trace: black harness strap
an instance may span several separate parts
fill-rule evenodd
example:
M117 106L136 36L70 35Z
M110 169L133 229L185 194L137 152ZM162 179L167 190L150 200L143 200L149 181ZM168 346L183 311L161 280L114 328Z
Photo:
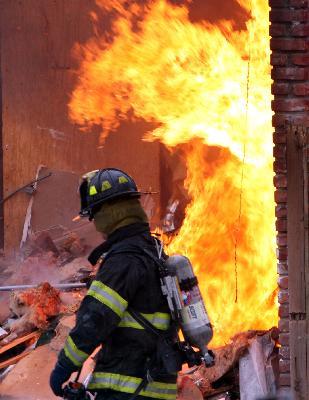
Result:
M159 268L162 268L162 265L159 260L149 250L136 246L131 246L121 243L116 245L115 245L105 254L104 261L109 257L116 254L124 253L135 254L141 256L145 254L152 259ZM128 306L127 310L130 315L147 331L152 334L156 336L158 339L163 337L162 333L152 324L140 313ZM152 381L153 379L149 372L149 368L155 364L156 360L156 354L151 358L145 377L143 377L141 382L129 400L134 400L140 393L143 390L147 387L148 383Z

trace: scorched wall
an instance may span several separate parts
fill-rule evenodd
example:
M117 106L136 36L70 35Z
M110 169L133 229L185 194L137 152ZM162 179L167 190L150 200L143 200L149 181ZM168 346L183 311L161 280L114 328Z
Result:
M89 12L96 9L94 0L20 0L12 1L2 0L0 4L2 104L3 131L4 197L17 188L34 179L38 166L42 164L50 168L75 172L79 174L97 168L111 166L125 169L136 178L138 185L143 189L159 190L159 149L157 143L147 143L140 140L145 128L142 124L122 126L116 133L109 136L103 149L98 148L98 132L84 133L68 119L67 103L77 77L78 62L72 55L72 48L76 42L85 43L94 33L89 16ZM5 247L7 251L18 248L21 236L29 195L25 193L18 193L4 204L4 213ZM65 187L62 200L65 201Z

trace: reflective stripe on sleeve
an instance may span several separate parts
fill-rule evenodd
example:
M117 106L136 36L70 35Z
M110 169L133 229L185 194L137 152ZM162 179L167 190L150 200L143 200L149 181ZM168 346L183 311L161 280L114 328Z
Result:
M121 318L124 312L127 307L128 302L124 299L115 291L101 282L96 280L92 282L92 283L87 294L88 295L93 297L111 309Z
M142 316L146 319L158 329L162 330L166 330L169 328L170 324L170 315L167 313L162 313L156 312L158 313L149 314L141 313ZM144 329L133 317L129 312L125 311L123 315L122 319L117 327L131 328L140 329L140 330Z
M64 351L67 358L69 358L72 363L76 366L80 367L83 363L89 356L89 355L82 351L77 348L77 347L70 336L68 336L67 340L64 347Z
M124 375L110 373L100 372L94 372L92 376L87 388L91 390L102 389L110 389L121 392L128 393L134 393L137 388L143 379ZM176 384L158 382L154 382L148 383L145 389L140 392L139 396L144 396L153 398L157 399L176 400L176 393L177 389Z

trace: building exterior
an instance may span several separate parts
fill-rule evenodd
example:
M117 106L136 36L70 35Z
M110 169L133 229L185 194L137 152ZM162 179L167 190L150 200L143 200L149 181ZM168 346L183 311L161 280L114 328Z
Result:
M274 133L274 158L276 215L277 219L276 226L277 231L279 288L280 344L280 384L283 389L291 388L296 399L307 399L309 395L309 280L308 249L308 195L309 91L309 48L308 44L309 28L309 15L308 0L270 0L270 44L272 52L271 58L273 83L272 88L274 99L272 104Z
M12 192L34 179L39 165L45 165L51 169L72 171L79 175L86 171L107 166L115 166L124 169L134 176L142 189L160 191L160 148L158 143L148 143L140 140L145 128L142 123L122 125L118 131L108 137L103 147L98 146L99 130L83 134L67 117L67 103L76 79L76 71L78 64L71 51L75 42L84 43L95 33L87 15L95 6L95 0L68 0L44 1L30 0L10 1L0 0L0 128L1 132L0 169L0 197L4 198ZM275 190L278 261L280 352L280 385L283 390L292 389L296 399L303 400L309 398L309 250L308 228L309 96L309 4L307 0L269 0L270 12L270 36L272 75L274 146L274 180ZM29 200L29 193L19 192L0 205L0 247L9 252L19 247L25 216Z

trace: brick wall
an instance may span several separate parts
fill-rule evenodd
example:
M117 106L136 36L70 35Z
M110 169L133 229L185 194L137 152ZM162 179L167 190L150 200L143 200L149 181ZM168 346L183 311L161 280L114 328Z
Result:
M291 386L290 367L289 326L289 282L287 234L287 124L309 127L309 84L308 80L309 50L308 42L309 30L308 0L269 0L270 9L270 33L271 37L270 44L272 52L271 59L273 84L272 85L272 93L274 97L272 108L274 112L273 120L274 134L273 138L274 144L274 168L275 174L274 181L275 189L277 242L278 274L279 293L278 297L280 322L279 323L281 348L280 349L280 386L285 387Z

